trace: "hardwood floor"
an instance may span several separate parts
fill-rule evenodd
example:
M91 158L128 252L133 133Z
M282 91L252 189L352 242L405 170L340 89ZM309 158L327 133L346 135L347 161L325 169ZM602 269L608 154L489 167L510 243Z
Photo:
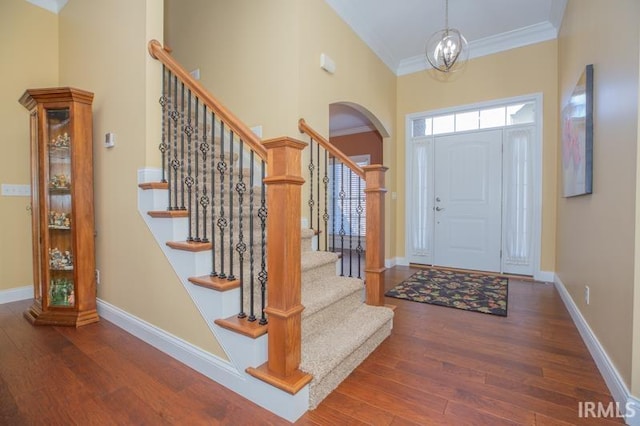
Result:
M623 423L620 419L578 418L580 402L608 403L613 400L553 285L510 280L508 314L506 318L387 298L387 303L397 305L393 334L315 410L308 413L296 423L302 425L336 425L515 424L546 425ZM32 327L21 315L31 302L24 301L0 305L0 425L127 425L131 424L232 425L287 424L283 420L240 397L105 321L78 329L58 327ZM385 272L388 289L416 271L408 267L396 267Z

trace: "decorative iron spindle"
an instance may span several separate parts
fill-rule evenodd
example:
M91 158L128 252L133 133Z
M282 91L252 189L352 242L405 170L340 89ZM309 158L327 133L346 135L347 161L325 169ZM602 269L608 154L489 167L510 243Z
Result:
M162 111L161 121L162 119L161 130L161 144L158 146L161 153L161 174L162 172L161 182L166 183L167 181L166 176L167 160L166 155L168 147L166 142L167 132L166 125L171 122L167 118L167 108L169 101L169 97L167 96L166 77L168 71L163 63L162 80L162 94L159 100Z
M229 165L229 210L228 208L229 216L229 271L227 279L230 280L234 280L235 278L233 272L233 252L234 254L233 242L233 176L234 150L234 132L230 130L230 139L229 146L230 144Z
M254 177L254 151L251 149L250 156L250 161L249 206L249 246L250 278L249 282L250 284L250 301L248 321L252 322L257 320L256 319L254 307L255 301L255 278L254 273L255 269L254 260L254 222L253 224L254 216L254 188L255 184Z
M199 99L196 95L195 100L195 108L194 131L195 164L195 173L194 177L195 179L194 186L195 190L194 195L194 200L196 204L194 211L195 215L195 237L192 239L196 242L201 242L200 233L200 210L198 206L200 198L199 173L200 169L199 162L200 153L198 140L199 132Z
M349 277L353 276L352 272L353 268L352 256L353 250L352 242L353 238L353 195L352 190L353 186L352 181L354 173L351 169L348 169L349 183L349 222L348 220L349 226Z
M313 217L314 203L313 184L314 168L315 168L313 156L313 145L314 141L311 137L310 144L310 160L308 168L310 175L309 184L310 182L310 196L308 201L308 205L310 210L309 221L309 225L312 230L313 228Z
M171 167L173 170L173 194L170 193L170 203L169 210L178 210L178 170L180 167L180 163L178 155L178 121L180 114L178 111L178 87L177 76L174 75L174 89L173 104L174 108L171 112L170 118L173 120L173 145L174 153L171 162ZM171 175L168 181L171 182ZM171 195L173 195L173 200L171 199Z
M329 182L328 171L328 152L324 150L324 175L323 179L324 189L324 210L323 214L324 230L325 231L324 238L324 250L327 251L329 250L328 241L328 222L329 218L328 209L328 186Z
M211 229L212 234L211 236L212 248L211 252L212 254L212 271L209 276L216 277L218 276L216 266L216 248L214 247L216 230L216 221L215 210L216 206L215 201L215 126L215 121L216 117L214 112L211 110L211 163L210 167L211 173Z
M318 204L316 211L317 217L317 231L321 231L320 222L320 189L321 191L320 181L321 177L320 176L321 167L320 154L320 143L316 143L316 155L318 166L317 164L318 169L316 175L317 182L316 180L317 195L316 199ZM318 249L320 249L320 235L318 235ZM314 220L311 217L310 220Z
M357 277L362 279L361 272L361 259L363 251L361 229L362 231L362 218L364 209L362 205L362 196L361 198L362 190L361 186L362 182L362 179L358 177L358 204L356 210L358 218L357 245L356 250L357 254L358 266L358 272Z
M244 310L244 254L246 251L246 244L244 243L243 224L243 205L244 195L246 191L246 186L244 182L243 165L243 140L240 138L239 145L239 161L238 182L235 189L238 195L239 234L236 248L239 258L240 299L240 313L238 314L238 318L244 318L247 316Z
M181 84L181 109L180 114L181 122L180 145L180 181L181 185L180 196L181 201L180 205L179 210L186 210L185 203L185 170L184 166L185 162L185 149L184 145L185 141L185 131L184 133L185 125L185 90L184 81Z
M331 196L332 204L332 251L335 252L336 250L336 190L336 161L335 157L332 157L332 198Z
M344 252L344 238L346 234L344 224L344 207L345 203L346 193L344 189L344 167L343 163L340 163L340 175L341 188L339 194L341 210L341 222L339 234L340 235L341 267L341 271L340 276L344 276L344 263L345 259Z
M261 206L258 212L258 215L261 221L261 268L258 277L261 287L261 318L259 322L262 325L267 324L267 319L265 315L266 295L266 286L268 277L266 269L266 228L267 210L265 196L266 189L264 184L265 174L265 163L264 159L261 163Z
M203 235L200 242L206 243L209 242L207 231L207 209L210 202L210 199L208 195L207 180L208 173L207 162L207 154L210 148L210 147L207 141L207 108L206 104L203 104L203 129L202 133L203 137L203 141L200 145L200 150L202 155L203 177L203 185L202 194L200 198L199 203L202 208L202 213Z
M224 231L228 225L228 222L225 216L224 207L224 175L227 169L227 164L225 161L224 149L225 149L224 133L225 129L224 122L220 121L220 154L217 169L220 175L220 187L219 202L220 200L219 216L217 222L218 227L220 231L219 239L220 245L220 271L217 277L226 278L224 263L224 254L225 250L224 245Z
M191 137L194 129L191 124L192 120L191 115L191 91L188 89L188 94L187 117L186 124L183 128L183 132L187 139L187 175L184 179L184 183L187 188L187 210L189 214L188 227L188 234L187 241L193 241L192 220L193 215L192 202L192 188L194 184L194 179L192 175L192 141ZM183 206L184 204L184 193L183 195ZM183 102L184 104L184 97Z

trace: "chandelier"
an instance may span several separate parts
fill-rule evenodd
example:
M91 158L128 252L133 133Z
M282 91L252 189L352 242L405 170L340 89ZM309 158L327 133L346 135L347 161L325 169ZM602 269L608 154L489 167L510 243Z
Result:
M457 29L449 28L448 19L448 0L445 0L445 28L437 31L427 40L425 52L427 60L433 69L441 73L453 73L462 69L466 63L469 55L468 44L464 36Z

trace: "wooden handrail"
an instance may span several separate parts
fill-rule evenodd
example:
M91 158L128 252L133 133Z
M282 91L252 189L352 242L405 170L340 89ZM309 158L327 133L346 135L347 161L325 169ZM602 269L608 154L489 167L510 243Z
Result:
M181 80L188 89L193 93L210 109L237 135L263 160L267 161L267 152L259 137L254 134L246 125L216 99L198 82L170 55L169 50L165 48L156 40L151 40L148 45L149 54L155 59L162 63Z
M337 148L307 124L303 118L300 118L298 124L299 131L308 135L319 144L334 157L339 159L342 163L347 165L351 170L364 180L365 178L365 171L345 154Z

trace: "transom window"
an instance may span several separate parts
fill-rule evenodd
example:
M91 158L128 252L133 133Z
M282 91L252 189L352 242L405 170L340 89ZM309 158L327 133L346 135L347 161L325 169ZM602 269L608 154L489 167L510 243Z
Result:
M509 126L521 124L534 123L535 119L535 113L534 102L522 102L495 107L495 106L484 108L439 115L417 118L412 121L412 136L417 137L437 135L452 133Z

